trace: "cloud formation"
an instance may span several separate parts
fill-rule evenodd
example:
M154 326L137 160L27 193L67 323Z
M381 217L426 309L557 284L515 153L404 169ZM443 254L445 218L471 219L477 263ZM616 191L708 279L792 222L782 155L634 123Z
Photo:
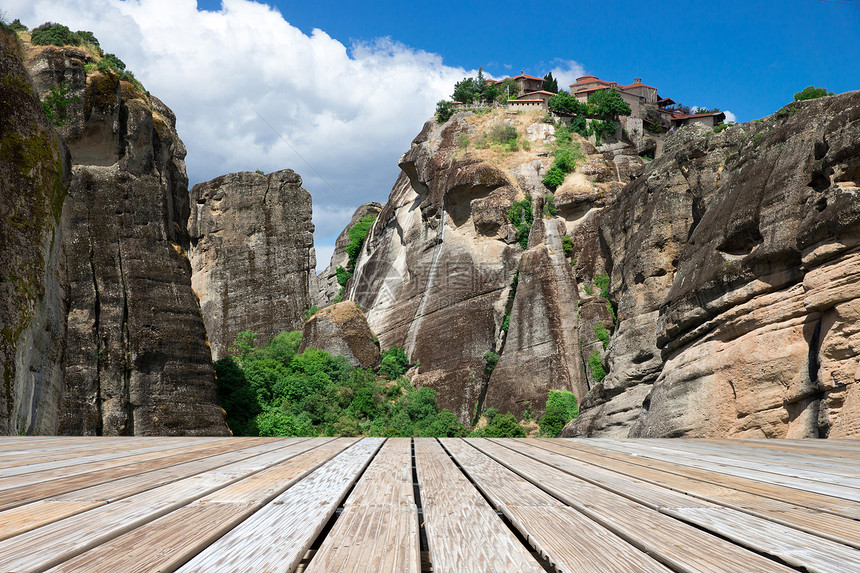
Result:
M313 196L317 243L332 243L358 205L371 200L385 201L398 172L397 160L434 111L436 102L450 94L456 81L476 71L446 66L439 56L384 39L346 46L317 28L308 35L290 24L275 8L246 0L224 0L220 12L198 11L194 0L6 0L4 8L10 18L19 18L31 28L49 20L60 22L75 30L91 30L106 51L116 53L151 92L176 112L178 133L188 148L187 167L192 184L232 171L295 169Z

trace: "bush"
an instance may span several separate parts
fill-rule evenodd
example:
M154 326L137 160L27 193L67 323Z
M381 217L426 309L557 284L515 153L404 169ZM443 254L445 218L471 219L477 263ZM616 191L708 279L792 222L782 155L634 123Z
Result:
M599 351L595 350L587 359L587 363L592 373L594 380L598 383L602 381L607 374L602 364L602 358Z
M610 334L604 323L601 321L596 324L593 329L596 337L600 340L602 344L604 349L609 345Z
M553 164L550 168L545 176L542 180L542 183L548 188L554 190L562 185L566 174L560 167L555 164Z
M834 95L832 92L828 92L825 88L817 88L813 86L808 86L794 95L794 101L804 101Z
M396 346L393 346L386 351L382 353L381 364L379 371L380 376L393 380L405 374L409 367L408 359L405 353L405 351Z
M341 286L345 287L348 281L351 277L352 273L348 271L341 266L336 267L336 275L337 283Z
M347 270L351 273L354 272L358 256L371 227L376 218L375 214L367 214L347 231L351 242L345 247L345 251L349 257L349 261Z
M508 219L517 231L517 239L523 250L527 249L529 235L531 226L533 222L533 209L531 196L527 194L525 199L514 203L509 209L507 215Z
M600 296L608 300L609 298L609 286L610 278L607 273L599 273L594 276L593 282L595 286L599 289L599 296Z
M320 307L316 305L312 305L310 308L306 309L303 313L304 320L307 321L321 309Z
M485 370L487 374L491 373L494 369L500 358L500 356L494 352L488 350L483 356L485 363Z
M499 122L492 125L489 131L489 137L492 142L502 145L517 141L518 136L517 130L513 125L508 125L502 122Z
M539 422L540 431L542 435L554 438L560 434L565 425L578 416L578 408L576 398L571 392L565 391L554 391L550 390L548 394L548 399L546 405L545 413L541 418Z
M574 242L572 238L568 235L564 235L562 238L562 242L564 254L566 258L570 258L572 254L574 246Z
M70 96L72 90L70 82L65 81L51 89L42 102L43 109L46 115L54 126L63 126L68 118L67 107L73 103L80 100L79 96Z
M15 32L24 32L28 31L28 28L20 22L20 19L16 19L6 27Z
M556 215L558 211L554 204L554 194L546 194L544 198L543 210L543 214L544 218L550 218Z
M66 26L51 22L47 22L32 30L31 37L31 41L34 45L77 46L81 45L83 42L81 37L74 33Z
M492 422L481 430L482 437L493 438L509 438L526 437L525 429L519 424L513 414L507 413L493 416Z
M454 113L454 109L452 104L445 100L441 100L437 103L435 116L438 123L443 124L447 122L451 118Z

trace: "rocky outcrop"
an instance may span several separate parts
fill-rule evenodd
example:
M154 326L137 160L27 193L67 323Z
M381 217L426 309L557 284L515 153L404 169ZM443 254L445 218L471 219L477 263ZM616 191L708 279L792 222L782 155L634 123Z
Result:
M325 351L332 355L346 357L354 367L371 368L378 367L380 360L380 351L378 343L366 320L364 313L351 301L344 301L318 311L305 323L300 353L309 347Z
M618 306L618 326L609 349L610 374L583 404L584 413L565 430L565 435L621 435L653 437L857 437L860 433L860 336L857 325L860 259L860 91L790 105L762 121L732 127L717 135L687 128L668 140L663 154L600 215L599 240L611 274L611 293Z
M194 186L191 195L194 205L188 225L191 238L190 260L193 270L192 285L199 298L214 359L222 358L240 331L251 330L264 342L283 332L302 328L304 311L311 306L318 290L316 286L311 197L303 187L301 177L290 169L265 175L249 172L230 174Z
M504 412L514 413L520 419L526 411L539 415L542 411L549 390L569 390L581 398L588 390L580 354L579 331L576 312L578 299L577 288L571 268L564 255L561 238L564 233L564 223L559 219L538 219L534 222L529 239L529 247L520 260L516 292L510 317L510 326L505 338L500 360L490 376L485 403Z
M39 432L85 435L222 435L228 432L215 393L215 379L199 305L191 287L191 270L186 253L189 243L186 223L189 213L184 146L176 133L174 115L164 104L133 83L122 81L112 72L86 71L85 64L93 62L93 54L82 48L28 47L25 61L43 98L52 93L64 103L52 110L73 161L72 178L62 217L62 263L66 270L68 307L63 389L56 424L39 427Z
M532 130L535 141L531 152L500 156L489 152L464 153L460 142L469 137L480 138L487 120L460 113L444 125L429 121L399 162L402 172L366 240L347 294L367 310L368 321L384 348L396 345L404 348L412 363L418 364L412 382L436 389L440 406L452 410L464 423L471 423L476 408L497 407L520 414L530 408L533 415L542 413L548 390L570 390L581 396L587 389L579 353L576 320L576 286L561 246L561 236L591 209L586 198L581 209L568 211L570 220L562 216L533 224L528 248L525 252L516 240L516 230L508 223L507 213L514 201L532 196L539 219L543 197L548 191L540 181L552 159L538 156L552 140L547 129ZM523 134L543 119L537 114L503 120ZM486 368L488 353L501 355L493 373ZM519 266L519 289L514 296L514 278Z
M49 433L56 430L63 379L62 363L65 335L65 302L58 274L62 274L60 251L63 236L60 221L70 170L68 152L48 121L29 76L18 54L19 45L12 35L0 29L0 178L0 384L0 434Z
M321 307L326 307L332 304L340 291L341 287L337 280L337 267L347 269L349 261L349 257L345 250L350 241L348 231L365 216L370 215L378 216L383 206L375 201L361 205L354 213L349 223L336 239L334 250L328 267L316 277L320 288L313 303Z

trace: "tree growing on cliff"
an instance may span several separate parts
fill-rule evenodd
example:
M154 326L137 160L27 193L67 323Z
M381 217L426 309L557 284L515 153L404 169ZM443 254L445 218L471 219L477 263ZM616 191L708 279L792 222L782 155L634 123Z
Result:
M540 431L543 436L555 438L559 435L566 424L578 416L579 412L576 398L570 391L557 391L549 390L548 395L545 412L539 422Z
M594 109L594 114L605 119L609 119L621 116L629 116L632 112L630 107L623 99L619 92L614 89L600 90L595 92L589 96L588 102Z
M804 101L834 95L832 92L828 92L825 88L817 88L810 85L794 95L794 101Z

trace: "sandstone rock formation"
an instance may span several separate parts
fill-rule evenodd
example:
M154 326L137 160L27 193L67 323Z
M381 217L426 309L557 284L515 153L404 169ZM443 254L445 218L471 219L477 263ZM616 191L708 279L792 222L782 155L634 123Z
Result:
M267 341L281 332L299 329L303 326L303 312L311 306L318 290L316 284L311 198L298 175L290 169L266 175L245 172L226 175L195 185L191 192L194 207L188 224L191 237L190 259L193 270L192 285L199 298L214 360L223 357L238 333L247 330L256 331L261 341Z
M351 301L344 301L320 310L305 323L300 353L309 347L325 351L332 355L346 357L354 367L375 368L380 364L380 349L362 311Z
M0 190L0 383L0 434L49 433L57 427L59 398L63 382L62 359L65 335L65 303L58 275L61 271L60 248L62 240L60 221L70 170L68 152L48 121L31 81L17 53L19 49L15 38L0 29Z
M602 192L600 186L588 188L595 197L583 198L580 208L560 210L560 217L540 221L542 199L548 191L540 181L552 159L538 155L553 139L546 128L532 129L535 140L532 151L499 156L491 152L463 152L458 142L469 136L480 137L485 119L460 113L442 126L430 120L399 163L402 171L386 204L368 235L347 295L367 309L369 324L379 337L383 349L398 344L418 367L413 383L437 389L440 407L452 410L464 423L471 423L476 408L499 407L519 415L527 411L541 415L549 389L574 391L580 397L588 390L578 345L576 284L562 250L561 235L577 226ZM506 215L513 202L531 196L538 219L532 227L529 248L524 252ZM539 114L529 114L507 121L523 134L543 117ZM490 375L486 367L488 352L502 357ZM519 290L513 295L513 280L518 267Z
M198 303L191 287L191 269L185 252L189 245L186 223L189 213L184 146L176 134L174 115L162 102L112 72L86 71L84 65L93 61L93 55L84 48L26 47L25 62L41 95L58 92L66 103L63 109L55 109L58 128L71 153L73 165L70 188L62 209L62 228L54 240L62 240L62 263L67 277L51 278L64 284L68 310L64 355L62 399L52 394L51 401L58 414L47 417L45 423L28 429L37 432L94 435L226 435L223 413L216 402L214 374Z
M370 202L362 205L355 211L349 223L336 239L335 248L328 267L318 275L319 292L312 303L322 307L330 306L340 291L341 287L337 281L337 269L340 265L343 269L348 267L349 258L344 248L351 242L347 231L364 217L368 215L378 215L381 211L383 206L376 202Z
M597 241L611 273L612 298L618 303L618 327L609 348L610 375L585 401L582 415L567 428L564 435L670 437L860 437L860 334L857 321L860 304L860 91L790 105L762 121L732 127L719 134L684 129L666 142L664 153L601 214Z

